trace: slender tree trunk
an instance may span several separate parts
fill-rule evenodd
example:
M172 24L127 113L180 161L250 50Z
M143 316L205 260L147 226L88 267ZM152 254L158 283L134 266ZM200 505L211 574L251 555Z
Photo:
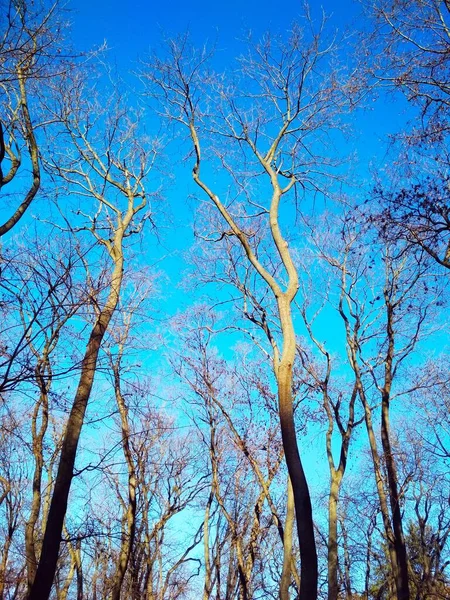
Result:
M71 555L71 562L70 567L61 590L57 596L57 600L67 600L69 589L75 574L76 565Z
M373 531L372 527L372 523L375 524L376 520L374 519L369 526L367 543L366 554L365 580L365 586L364 588L367 599L369 598L369 594L371 575L371 570L372 548L372 533Z
M410 600L409 584L408 560L403 530L397 472L391 444L389 411L390 407L390 394L392 385L393 375L394 342L395 336L393 326L394 310L387 292L385 290L385 298L387 314L388 349L385 364L385 371L384 386L381 392L382 402L381 438L386 468L393 527L394 543L398 567L395 582L398 600Z
M356 388L364 410L364 418L370 446L373 467L380 508L388 549L391 572L395 582L398 578L398 559L396 549L394 542L394 534L391 524L388 505L381 466L380 456L378 450L376 438L373 427L371 408L367 400L357 357L357 347L356 334L359 327L359 322L355 325L356 329L352 337L350 334L349 323L341 307L340 311L345 323L347 334L348 352L351 365L355 375L355 380Z
M248 460L256 476L265 496L281 541L284 544L285 535L283 526L271 496L269 488L274 476L280 465L284 451L281 451L279 460L276 464L272 473L269 474L269 478L266 480L260 468L258 463L252 455L245 441L240 435L233 423L229 414L214 394L211 398L221 411L227 422L236 440L237 444ZM295 556L291 555L290 566L292 576L298 589L300 588L300 579L294 557Z
M78 540L74 549L73 550L74 554L74 558L76 566L77 593L76 600L83 600L84 596L83 595L83 575L81 557L81 542L82 541Z
M5 578L8 560L9 552L12 541L12 538L9 534L4 541L2 557L0 564L0 600L4 600L5 586L5 582L6 584Z
M350 555L348 543L348 536L344 521L342 518L341 526L343 534L344 565L344 577L343 575L345 590L345 600L352 600L351 577L350 567L351 565Z
M123 276L123 256L119 239L113 251L114 264L109 295L105 305L99 314L90 336L82 363L80 379L71 412L68 419L62 444L61 454L43 540L41 554L34 582L28 596L29 600L48 600L51 591L59 553L62 532L72 480L77 449L86 410L93 384L96 370L98 356L102 341L118 302Z
M203 595L203 600L209 600L212 591L211 584L211 568L209 552L209 524L210 512L213 499L214 495L213 490L211 490L206 507L205 512L203 530L204 555L205 565L205 581Z
M41 183L41 178L39 158L39 151L34 132L28 106L28 102L26 90L26 74L20 66L17 70L17 76L19 84L20 96L20 102L23 118L23 125L31 163L32 171L32 184L24 199L14 213L4 224L0 224L0 237L9 232L21 219L39 191ZM0 166L0 190L4 182L1 172ZM4 152L3 132L2 135L1 144L3 147L2 155Z
M118 565L114 580L111 600L120 600L121 590L124 578L133 546L135 533L136 499L136 471L129 440L130 434L130 430L128 416L128 410L123 396L121 392L119 366L118 362L114 366L114 375L116 402L118 406L121 419L122 435L122 446L128 470L128 503L125 518L125 522L122 534L121 546Z
M43 441L48 425L48 401L47 386L43 379L37 366L36 372L41 390L40 397L33 412L31 428L33 441L33 453L35 464L32 488L32 498L30 514L25 527L25 550L27 573L27 580L28 590L30 590L35 578L37 567L37 560L35 546L35 528L39 517L41 506L41 485L43 466ZM37 419L42 408L41 425L37 432Z
M260 519L265 497L265 493L262 489L254 505L253 516L253 523L248 544L245 553L247 554L246 567L246 577L250 587L256 556L260 541L261 527L261 523ZM252 593L250 591L250 597L252 597Z
M398 478L390 441L389 410L389 394L383 392L382 408L381 437L388 481L390 503L392 515L392 523L394 538L394 543L398 564L397 576L395 581L398 600L409 600L410 596L409 587L409 579L407 554L403 531L399 492L398 491Z
M317 600L318 568L311 501L307 482L300 456L297 440L293 410L292 386L293 382L293 367L296 354L296 342L291 310L291 304L298 292L298 273L288 248L288 244L281 233L278 211L281 197L292 189L296 182L295 177L291 177L286 187L282 188L279 183L277 171L273 168L272 163L279 144L287 128L286 123L279 135L273 142L268 152L263 156L258 152L251 141L251 145L259 161L270 178L273 191L269 214L269 224L273 241L288 278L288 284L285 291L260 262L252 247L246 234L237 224L219 198L200 178L200 169L201 155L199 138L195 126L195 118L188 122L196 156L196 163L193 170L193 179L209 197L239 241L251 265L272 291L277 303L283 343L280 358L276 343L272 344L274 351L274 369L277 382L280 424L284 451L289 474L293 488L297 528L299 541L301 565L299 600Z
M372 414L364 393L360 390L360 396L364 407L366 428L368 433L376 484L380 506L381 513L387 541L391 567L394 581L398 580L398 559L396 549L394 543L394 535L390 521L388 504L383 482L383 477L381 469L381 463L372 422Z
M292 539L293 529L295 517L295 511L293 490L290 478L288 476L287 489L286 518L285 523L283 541L283 564L279 595L280 600L289 600L289 589L291 581L292 549L293 544Z
M317 593L318 569L311 501L308 487L298 448L293 409L292 387L293 381L293 367L296 351L296 342L290 309L290 302L284 296L278 299L279 312L283 336L283 349L276 373L278 388L279 410L283 445L288 469L293 488L297 528L300 550L301 567L300 578L301 582L299 600L316 600Z
M328 600L338 600L339 593L338 576L338 525L337 510L339 499L339 495L342 476L339 471L334 470L331 474L331 481L328 505L328 558L327 562L328 578Z

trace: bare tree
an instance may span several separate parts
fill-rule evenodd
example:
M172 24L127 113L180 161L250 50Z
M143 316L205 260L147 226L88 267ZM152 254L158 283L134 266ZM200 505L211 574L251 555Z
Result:
M194 395L193 405L198 407L201 416L200 421L196 410L192 417L198 428L209 453L209 468L211 472L211 491L206 505L204 527L205 563L205 579L204 598L212 596L215 585L218 594L220 590L220 556L210 557L210 545L209 532L212 526L212 514L218 510L227 525L226 531L229 536L230 551L236 558L237 581L227 579L227 594L231 594L234 586L238 588L238 598L243 599L253 598L257 584L256 577L260 569L262 549L269 533L264 525L263 509L266 502L285 551L283 562L283 594L287 595L293 574L298 587L299 577L293 560L292 531L294 520L292 488L288 495L289 501L285 527L271 492L271 485L277 477L284 454L273 423L269 427L263 422L257 428L256 421L249 423L244 415L246 410L250 413L257 413L255 399L245 392L245 385L237 372L215 355L212 345L214 316L199 309L190 320L191 326L181 334L187 346L174 363L175 370L182 380L188 384ZM232 441L236 451L227 450L223 439ZM203 433L198 422L206 425L210 431ZM235 463L236 468L230 472L230 465ZM235 497L241 489L242 497Z
M0 34L0 87L3 97L0 107L0 189L4 195L6 188L13 181L17 182L22 172L29 181L25 190L11 192L14 202L19 195L18 205L7 219L0 226L0 236L5 235L19 222L35 198L41 186L41 169L36 129L41 123L37 122L38 117L43 120L38 104L39 97L47 93L49 80L57 74L63 63L61 50L62 30L62 22L58 2L49 5L45 1L32 4L10 0L5 0L0 4L3 16Z
M3 409L1 416L0 451L0 474L2 486L2 491L0 507L2 546L0 554L0 600L8 599L10 590L14 589L18 592L24 592L24 584L26 580L24 572L11 555L14 547L18 532L23 524L23 516L27 470L22 445L20 441L20 432L22 424L19 415Z
M395 160L402 165L401 172L394 173L391 182L387 182L385 175L381 178L375 190L374 199L377 204L382 203L382 211L375 207L376 217L374 221L379 224L382 235L391 240L406 238L412 247L424 250L441 266L450 269L450 211L448 170L449 160L448 147L450 95L449 77L450 59L450 6L446 0L377 0L368 6L368 13L373 25L369 31L364 49L364 60L365 66L381 87L396 90L405 95L412 107L411 127L404 131L397 131L394 137L399 152Z
M410 2L403 0L376 0L368 6L368 16L373 18L374 26L367 41L372 50L370 69L379 81L393 86L405 95L410 102L419 108L422 119L417 122L416 134L424 139L438 140L448 135L448 111L450 104L449 72L450 60L450 7L447 0L414 0Z
M95 318L82 362L78 387L66 425L59 463L36 575L29 596L30 600L49 598L56 567L69 494L73 477L77 448L90 395L94 381L98 357L103 339L119 301L124 274L124 239L139 228L136 215L147 205L147 195L144 184L153 160L153 151L144 150L136 138L136 123L131 120L126 109L117 104L103 122L91 123L92 114L101 115L87 100L81 79L68 79L57 95L58 101L64 97L68 102L55 108L55 117L60 119L67 144L67 154L53 154L49 159L49 167L68 184L74 192L97 203L98 210L93 216L85 215L88 225L81 226L83 230L90 231L99 245L105 249L111 260L111 267L106 298L99 298L94 304Z
M34 464L34 470L32 486L32 502L25 529L25 549L27 560L27 575L29 588L35 579L37 563L36 540L38 518L41 512L42 490L42 483L45 455L44 451L46 434L49 423L50 399L54 378L58 379L73 367L66 366L63 373L59 372L59 367L54 365L53 354L58 345L66 324L77 312L85 301L84 293L78 294L82 288L78 288L73 278L76 261L82 262L75 251L71 257L70 244L67 257L62 252L54 262L46 256L44 265L38 263L43 255L36 251L29 267L33 274L27 276L27 288L21 289L17 299L26 342L34 358L34 364L30 365L34 372L35 384L38 391L37 400L32 411L31 422L31 442ZM42 295L37 298L46 298L47 302L36 314L34 294L37 288ZM36 324L38 324L38 332L36 333Z
M340 291L337 299L334 298L329 281L319 279L317 272L313 271L310 276L314 278L314 285L320 284L323 289L318 307L314 307L311 299L313 298L312 281L302 290L302 303L300 310L309 337L321 360L316 360L315 355L304 348L299 348L299 354L304 370L311 380L305 382L319 395L326 416L327 426L325 437L326 453L330 476L330 486L328 498L327 572L328 590L328 600L337 600L340 596L339 573L339 544L338 537L340 493L349 457L349 450L354 430L363 420L356 415L356 402L358 395L358 381L340 381L334 357L326 345L315 333L316 323L325 307L335 306L342 314L348 275L347 260L352 243L350 239L347 246L343 248L341 256L324 256L323 251L321 258L338 269L338 277L342 278L338 285ZM336 429L339 435L339 444L336 446ZM338 458L334 459L337 446ZM318 235L324 235L322 231ZM335 277L333 272L331 278Z
M380 284L379 295L366 302L356 291L364 272L368 275L371 266L357 261L351 261L351 275L345 266L345 279L351 276L343 291L340 313L346 327L349 361L354 372L357 391L363 407L375 474L376 484L397 594L397 598L409 598L409 582L407 553L403 530L402 508L403 484L399 479L394 447L394 437L390 422L390 410L393 398L406 392L400 388L394 395L394 387L404 362L410 358L424 332L424 324L436 300L431 293L432 284L428 282L426 262L418 263L414 260L409 261L397 255L392 247L387 247L384 254L385 281ZM380 456L373 424L373 405L377 401L369 396L370 376L379 395L381 407L381 420L380 433L382 452ZM373 339L378 340L377 355L366 355ZM373 327L381 316L379 330Z
M114 348L106 350L108 355L112 374L114 393L120 417L122 448L127 470L127 480L128 496L126 502L121 502L124 509L124 515L122 521L121 544L116 571L113 577L113 584L111 596L112 600L120 600L121 591L124 579L133 549L135 537L137 501L136 494L138 485L137 474L137 459L133 454L133 449L131 441L132 429L129 413L129 408L124 389L127 385L123 375L124 369L124 353L131 334L132 322L136 312L140 309L145 299L146 291L138 291L136 300L128 299L126 312L123 308L121 322L116 323L110 335Z
M155 94L160 98L168 117L188 130L194 155L193 180L220 216L223 224L215 231L215 240L236 244L254 276L267 288L275 304L280 337L270 339L274 373L278 384L279 414L286 461L293 486L301 560L301 599L313 600L317 595L317 558L310 496L297 442L292 395L293 371L296 354L296 339L291 306L298 290L298 271L285 234L280 209L285 198L321 188L326 174L332 179L331 168L337 161L331 157L325 136L336 124L336 115L342 108L341 88L336 77L325 67L334 43L326 44L308 21L306 32L294 27L287 42L268 35L258 44L249 43L248 52L240 61L239 66L242 76L235 81L213 76L208 70L209 53L205 50L198 52L191 50L186 38L170 43L168 60L154 59L150 72L145 73ZM223 184L213 182L203 169L210 162L216 165L233 191L228 198L220 199L219 189L223 190ZM271 200L262 200L268 194Z

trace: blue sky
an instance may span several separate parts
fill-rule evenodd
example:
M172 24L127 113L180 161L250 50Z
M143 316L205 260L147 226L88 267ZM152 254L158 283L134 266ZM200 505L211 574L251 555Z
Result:
M221 3L199 0L189 3L179 0L169 3L138 0L134 2L71 0L67 4L73 26L73 40L76 47L83 50L101 46L105 40L109 49L106 58L114 64L121 75L139 69L138 61L152 49L158 48L164 36L174 36L189 29L193 44L216 43L218 61L227 66L244 50L239 40L250 28L256 38L268 30L274 33L286 34L294 21L303 19L303 2L278 3L252 0ZM398 130L405 118L402 105L385 98L376 100L369 99L364 110L360 110L352 116L353 131L348 142L349 151L356 150L359 158L345 167L354 171L354 180L359 189L354 192L362 195L371 185L371 165L376 162L381 169L385 160L386 144L386 132ZM174 236L170 228L162 232L162 246L151 248L149 262L164 256L163 270L175 283L183 278L183 258L192 242L192 228L193 216L187 206L196 202L187 202L190 193L196 191L191 178L191 164L179 165L174 161L171 165L176 180L163 194L171 206L173 224L178 233ZM350 41L357 43L357 29L361 24L361 4L353 0L341 0L337 3L327 0L323 4L323 10L329 17L329 31L337 30L337 36L351 34ZM166 308L170 313L183 309L192 300L176 286L172 298L166 298ZM322 8L318 3L311 2L313 19L320 20Z
M252 0L221 2L198 0L189 3L179 0L170 3L137 1L127 3L116 0L69 0L67 4L74 42L76 47L85 50L101 46L105 40L109 49L106 58L117 66L119 73L137 70L139 60L152 49L157 49L164 37L171 37L189 30L193 44L216 43L216 59L227 66L244 50L239 40L250 29L256 38L269 30L274 33L283 34L289 30L294 21L302 21L304 3L300 1L281 3ZM394 101L385 98L376 102L369 98L366 103L366 113L355 119L353 137L361 139L363 143L356 143L360 158L367 164L374 160L384 161L386 133L400 130L405 120L405 106L398 97ZM349 55L351 44L358 45L358 30L364 23L361 3L355 0L326 0L322 3L310 2L313 19L319 22L323 11L328 17L327 32L337 32L337 38L349 36Z
M138 60L153 49L158 48L164 36L174 36L189 29L193 44L200 45L209 42L216 42L218 60L228 67L243 48L238 38L251 29L256 38L268 30L282 34L287 32L294 21L303 19L303 2L280 3L252 0L221 3L198 0L188 3L177 0L169 4L162 2L151 3L138 0L134 2L71 0L67 4L73 26L72 32L74 45L81 50L98 47L105 41L109 49L106 58L114 64L121 75L139 69ZM191 209L196 203L188 200L189 194L196 190L191 178L191 164L178 165L176 160L170 164L176 178L163 194L170 205L172 223L161 230L161 246L144 243L139 252L146 252L149 263L164 257L162 268L175 285L170 298L165 296L165 309L173 314L189 305L193 298L177 285L183 278L186 267L183 263L192 241L192 218ZM353 131L348 142L348 149L357 151L358 158L346 164L344 169L352 170L355 187L350 193L360 196L359 201L364 200L365 190L369 190L372 184L371 167L376 165L379 172L386 161L387 133L399 130L407 117L401 98L374 97L367 100L365 107L351 116ZM365 22L360 18L361 4L355 0L342 0L337 3L327 0L323 4L323 10L329 17L328 30L337 30L337 37L350 34L349 57L353 41L357 45L357 29ZM322 6L311 1L313 19L320 20ZM173 236L173 227L178 233Z
M161 32L171 35L190 29L195 42L201 42L218 37L221 45L232 51L238 37L250 28L257 35L269 29L282 33L302 14L303 1L281 3L253 0L218 2L203 0L188 2L177 0L169 3L163 2L146 2L142 0L127 2L100 0L93 1L83 0L70 0L66 6L73 12L71 19L74 25L74 33L77 43L85 44L86 48L100 44L106 39L115 58L120 62L136 58L160 40ZM360 5L353 0L341 0L337 3L327 0L320 5L314 2L313 14L319 14L322 5L334 27L344 30L352 25L360 10Z
M69 0L70 19L73 25L72 33L75 49L86 50L101 46L105 40L109 49L106 57L123 76L126 72L137 70L139 58L159 45L164 35L171 36L190 30L193 44L201 45L207 42L216 42L219 61L228 66L243 49L238 39L251 28L256 38L268 30L282 34L288 31L294 20L301 19L302 2L283 3L234 0L226 3L207 2L203 0L190 3L184 1L147 3L142 0L128 3L102 0ZM180 164L176 155L171 165L176 179L164 193L170 206L172 224L164 224L164 216L159 222L162 241L159 245L149 236L136 243L134 252L149 265L157 264L152 271L161 270L161 292L157 292L155 316L144 325L142 330L157 347L161 340L157 335L174 315L187 307L197 292L181 287L187 267L186 257L193 240L191 207L197 203L187 199L194 189L191 176L192 164ZM348 143L349 147L357 150L359 158L345 166L354 169L355 188L351 191L362 201L371 184L371 171L369 167L374 162L380 171L386 161L387 133L399 130L407 117L404 103L392 98L368 98L367 106L354 115L354 131ZM313 423L310 427L307 449L303 448L308 478L317 495L326 481L322 474L327 473L323 448L323 426ZM324 4L324 9L330 16L330 27L342 32L354 32L351 40L357 42L356 29L360 7L358 2L350 0L335 2L328 0ZM337 355L344 356L343 323L334 321L335 307L324 312L318 324L319 335ZM89 419L96 418L97 412L109 408L102 397L106 395L105 379L97 377L97 394L89 408ZM152 347L143 357L142 372L163 370L165 358ZM107 426L103 424L96 429L87 427L84 432L83 444L94 446L100 432L108 439ZM231 361L235 353L234 340L231 335L220 348L221 354ZM177 400L184 392L174 385L173 390L160 392L168 395L164 406L171 410L171 393ZM155 390L164 387L159 386L158 373L152 383ZM357 447L361 448L362 428L357 433ZM316 4L313 12L315 17L320 16L320 9ZM170 278L174 285L166 287L164 278ZM359 462L355 454L355 464L359 466Z

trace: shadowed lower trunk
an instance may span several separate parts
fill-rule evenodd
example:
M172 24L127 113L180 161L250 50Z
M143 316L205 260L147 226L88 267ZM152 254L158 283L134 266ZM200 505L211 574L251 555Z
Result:
M329 497L328 510L328 520L329 524L328 533L328 558L327 562L328 576L328 600L337 600L339 592L338 577L338 527L337 510L339 499L340 484L343 476L336 470L332 475Z
M398 479L390 441L389 410L389 395L383 393L382 411L381 436L389 489L389 496L392 515L393 542L395 549L397 561L397 574L395 582L398 600L410 600L408 564L406 546L403 532L400 502L400 496L398 490Z
M388 349L385 362L384 386L381 392L382 405L381 426L381 439L386 468L390 504L392 516L393 542L397 560L397 572L395 582L398 600L410 600L408 562L406 547L403 531L397 470L392 450L390 426L390 395L394 373L393 363L395 351L394 314L394 307L389 293L386 288L384 293L385 299L387 323Z
M283 445L286 461L293 490L298 536L299 540L301 564L299 600L316 600L317 594L318 569L311 501L308 487L298 448L293 409L292 385L293 381L293 367L296 351L296 342L289 302L286 298L280 298L278 302L283 335L283 348L281 358L276 373L278 388L279 410Z

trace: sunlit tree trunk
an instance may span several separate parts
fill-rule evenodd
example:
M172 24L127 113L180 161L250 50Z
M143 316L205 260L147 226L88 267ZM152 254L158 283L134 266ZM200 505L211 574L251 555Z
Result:
M289 589L291 582L292 547L292 537L295 519L295 511L293 490L290 478L288 478L287 489L286 520L285 518L283 545L283 564L279 596L281 600L290 600Z

